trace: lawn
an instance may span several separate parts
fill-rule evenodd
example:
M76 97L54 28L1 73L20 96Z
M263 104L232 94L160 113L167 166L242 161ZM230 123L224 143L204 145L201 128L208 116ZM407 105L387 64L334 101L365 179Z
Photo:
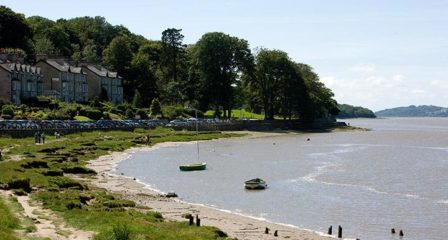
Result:
M232 118L237 119L253 119L262 120L264 119L264 115L251 112L247 111L243 109L242 110L238 109L233 109L232 112ZM214 115L214 110L210 110L205 113L206 118L207 117L213 117ZM222 113L221 116L222 118Z

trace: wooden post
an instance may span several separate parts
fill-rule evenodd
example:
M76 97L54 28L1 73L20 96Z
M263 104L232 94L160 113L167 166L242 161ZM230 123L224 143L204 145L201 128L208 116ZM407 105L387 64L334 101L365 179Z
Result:
M342 238L342 228L340 225L338 228L338 238Z
M194 223L194 219L192 215L190 215L189 218L189 225L193 225Z
M200 224L200 219L198 215L196 215L196 226L198 226L199 228Z
M328 235L332 235L332 227L331 225L328 229Z

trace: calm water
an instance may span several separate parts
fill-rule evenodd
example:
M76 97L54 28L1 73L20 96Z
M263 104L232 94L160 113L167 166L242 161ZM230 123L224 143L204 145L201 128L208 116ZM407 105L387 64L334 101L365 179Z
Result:
M180 172L177 166L183 163L196 162L196 146L192 144L163 148L150 152L137 153L130 159L119 164L117 171L129 176L133 176L153 187L162 191L175 191L183 200L208 205L274 221L323 232L331 225L341 225L344 230L344 237L356 237L375 240L394 239L389 233L392 227L404 230L405 238L419 240L426 239L443 240L448 239L448 233L444 232L448 226L448 118L424 118L400 119L348 120L351 125L372 128L374 131L340 132L332 133L293 135L254 139L228 139L204 142L200 143L200 159L208 164L206 172ZM244 190L243 181L259 176L270 184L267 190L257 192Z

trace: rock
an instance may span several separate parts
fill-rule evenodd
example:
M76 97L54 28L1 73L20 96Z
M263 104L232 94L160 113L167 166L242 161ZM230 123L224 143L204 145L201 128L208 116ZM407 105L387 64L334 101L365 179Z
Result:
M174 192L170 192L166 194L165 193L165 197L170 198L174 198L179 196Z

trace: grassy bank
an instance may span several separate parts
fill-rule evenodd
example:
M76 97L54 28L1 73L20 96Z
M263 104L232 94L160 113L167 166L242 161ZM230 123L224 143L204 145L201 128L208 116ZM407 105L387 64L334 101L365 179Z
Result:
M153 144L169 141L189 141L197 139L205 140L236 136L237 134L209 132L202 132L197 138L194 132L175 132L169 129L160 128L152 130L137 129L133 132L116 131L104 132L90 132L68 135L60 139L47 136L47 142L42 145L36 145L33 138L16 139L0 138L0 148L3 152L3 159L0 163L0 184L6 184L17 194L30 194L33 199L41 202L44 208L50 209L59 215L71 226L82 229L95 231L97 234L94 239L219 239L225 239L224 234L214 227L194 227L182 222L172 222L164 221L163 216L131 201L124 199L119 195L87 185L83 182L74 180L66 176L72 174L81 175L85 177L95 177L96 173L92 170L85 167L87 161L109 153L111 151L121 151L142 144L144 136L150 135ZM18 229L21 225L17 222L5 223L1 222L0 233L0 239L14 239L13 229ZM10 215L10 209L0 200L0 213L2 217Z

